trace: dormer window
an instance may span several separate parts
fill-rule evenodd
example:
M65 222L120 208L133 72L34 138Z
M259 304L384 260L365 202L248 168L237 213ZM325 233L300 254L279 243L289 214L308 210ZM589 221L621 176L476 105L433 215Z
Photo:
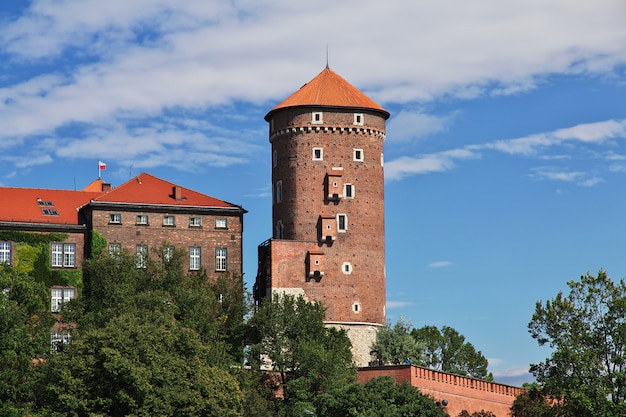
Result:
M312 124L322 124L323 122L322 112L313 112L312 115Z
M364 123L364 118L362 113L358 113L354 114L354 125L357 125L362 126Z

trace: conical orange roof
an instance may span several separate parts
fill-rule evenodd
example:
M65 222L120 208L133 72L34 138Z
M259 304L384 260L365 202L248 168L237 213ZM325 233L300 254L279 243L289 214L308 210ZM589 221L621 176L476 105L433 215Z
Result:
M385 119L389 117L389 113L383 108L352 85L329 68L327 67L322 71L316 77L293 94L269 111L265 117L265 121L269 121L271 114L280 109L292 107L306 106L327 107L347 107L361 109L377 110L384 114Z

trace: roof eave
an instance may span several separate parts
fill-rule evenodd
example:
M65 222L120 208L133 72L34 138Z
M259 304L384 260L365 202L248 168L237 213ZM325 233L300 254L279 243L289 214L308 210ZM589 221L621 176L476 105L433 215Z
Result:
M280 111L285 110L297 108L311 108L318 109L341 110L345 110L366 111L378 113L386 120L390 117L390 113L382 108L363 107L357 106L326 105L320 104L305 104L301 105L293 105L280 107L276 107L269 111L264 118L266 122L270 122L272 115Z

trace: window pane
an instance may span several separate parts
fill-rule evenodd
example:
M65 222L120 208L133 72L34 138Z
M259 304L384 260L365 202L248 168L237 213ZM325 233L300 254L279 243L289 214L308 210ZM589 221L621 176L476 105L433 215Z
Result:
M76 257L76 249L75 244L64 244L63 247L63 266L66 267L75 267Z
M63 245L58 243L53 243L51 246L51 265L54 267L62 267L63 265Z
M216 251L216 271L226 271L227 259L227 249L225 248L217 248Z

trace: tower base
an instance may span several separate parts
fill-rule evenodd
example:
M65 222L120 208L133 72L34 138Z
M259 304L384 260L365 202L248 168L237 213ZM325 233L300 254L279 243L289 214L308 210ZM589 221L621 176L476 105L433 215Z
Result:
M381 325L383 324L352 322L348 323L344 322L324 322L327 326L345 330L352 344L352 354L354 363L358 367L363 367L368 366L371 359L371 348L376 339L377 330L385 325Z

